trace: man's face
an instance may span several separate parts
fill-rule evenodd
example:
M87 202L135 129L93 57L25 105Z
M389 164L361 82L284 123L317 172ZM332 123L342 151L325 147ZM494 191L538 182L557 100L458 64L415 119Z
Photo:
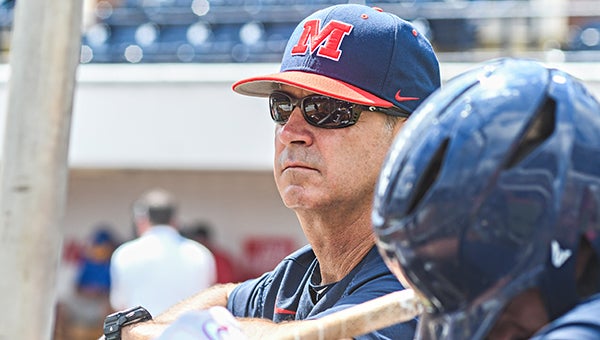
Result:
M279 192L286 206L297 211L308 210L335 209L349 211L370 207L373 197L373 191L383 161L398 129L402 124L398 123L394 129L386 126L386 117L383 113L363 112L355 125L338 129L326 129L313 126L306 122L299 107L296 107L285 125L276 124L275 136L274 175ZM301 98L314 93L294 87L283 86L282 91L295 98Z
M528 339L538 330L549 322L545 308L538 290L536 289L529 289L514 297L502 313L487 337L487 339L492 340Z

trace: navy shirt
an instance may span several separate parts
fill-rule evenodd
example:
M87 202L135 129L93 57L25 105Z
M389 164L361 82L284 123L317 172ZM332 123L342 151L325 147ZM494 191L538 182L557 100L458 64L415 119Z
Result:
M265 273L261 277L243 282L235 288L228 300L227 308L235 317L248 317L265 318L277 322L318 318L402 289L403 287L384 263L375 246L369 252L353 270L340 281L329 285L320 286L320 277L319 264L311 247L307 245L287 257L271 272ZM416 328L416 319L389 327L379 331L358 337L356 339L412 339Z
M567 339L588 340L595 340L600 339L600 294L597 294L578 305L562 316L558 318L535 334L531 339L538 340L563 340Z

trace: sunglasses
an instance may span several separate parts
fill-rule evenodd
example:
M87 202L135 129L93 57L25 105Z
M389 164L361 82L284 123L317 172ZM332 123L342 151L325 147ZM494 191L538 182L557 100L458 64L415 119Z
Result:
M295 107L299 106L305 120L311 125L321 128L332 129L348 127L355 124L363 111L380 112L390 115L404 117L408 117L409 113L395 107L385 108L363 105L349 102L322 95L315 94L300 98L294 98L283 92L272 92L269 97L270 114L273 120L277 123L283 125L287 123Z

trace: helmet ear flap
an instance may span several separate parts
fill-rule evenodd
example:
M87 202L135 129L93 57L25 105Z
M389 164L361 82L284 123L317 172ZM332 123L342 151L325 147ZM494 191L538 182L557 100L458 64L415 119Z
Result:
M581 205L581 210L579 214L579 222L582 229L582 232L593 247L597 257L600 255L600 220L598 215L598 211L600 208L600 187L598 183L587 187L585 191Z
M600 189L595 184L586 188L581 205L578 222L581 227L582 232L579 250L582 254L582 264L578 265L582 268L577 268L578 272L577 281L578 296L587 297L600 291L600 220L598 214L598 209L600 209Z
M553 320L566 312L570 309L579 301L579 297L577 293L577 287L575 278L576 258L577 252L571 253L568 259L563 262L559 267L555 259L561 254L568 254L571 250L563 247L557 240L552 240L546 265L546 269L542 272L537 285L539 289L545 305L549 320Z
M580 237L574 241L574 248L570 250L568 245L561 244L556 240L552 241L545 271L540 278L538 286L545 303L549 318L553 320L567 311L583 299L600 291L600 222L598 218L598 210L600 206L600 193L595 185L585 188L580 201L576 220L570 222L560 221L564 224L568 224L568 228L576 228L580 231L574 234ZM567 255L571 253L568 259L563 262L559 259L561 255Z

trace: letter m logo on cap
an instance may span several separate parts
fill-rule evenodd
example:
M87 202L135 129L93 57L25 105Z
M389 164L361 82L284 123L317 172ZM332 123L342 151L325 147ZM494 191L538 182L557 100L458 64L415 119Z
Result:
M317 56L323 57L338 61L342 52L340 48L343 38L352 31L353 25L333 20L320 30L320 19L308 20L304 25L302 33L297 44L291 50L291 55L304 55L309 47L311 54L317 51Z

